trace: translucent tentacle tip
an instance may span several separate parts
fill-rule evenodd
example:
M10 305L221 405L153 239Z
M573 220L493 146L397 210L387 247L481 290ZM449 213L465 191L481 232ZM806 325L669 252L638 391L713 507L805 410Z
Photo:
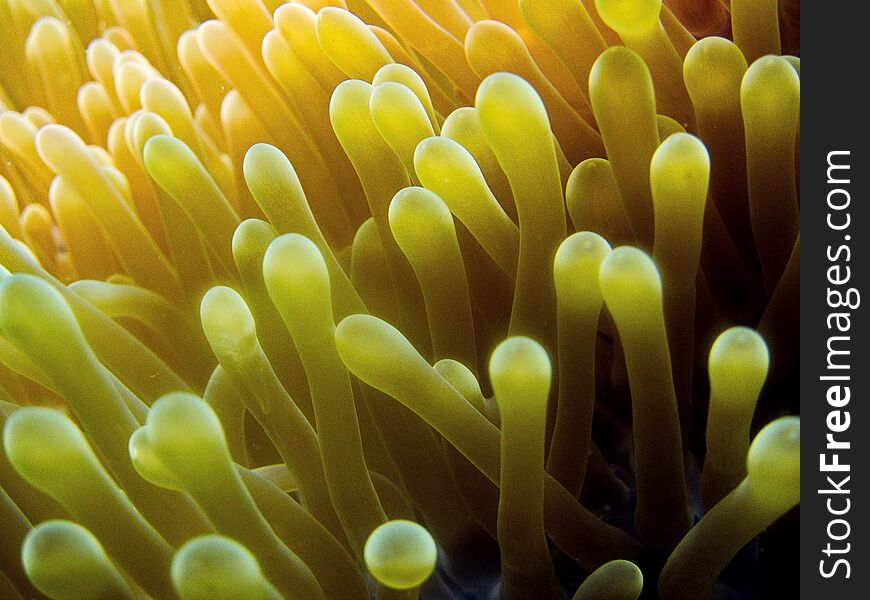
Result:
M535 89L524 79L517 75L504 72L498 72L488 76L481 82L476 95L475 102L485 136L493 145L500 146L512 144L518 144L525 148L528 144L530 132L544 136L544 139L550 139L549 121L545 105Z
M54 490L63 485L58 479L58 464L66 465L65 474L76 472L92 453L82 433L71 420L57 410L44 407L24 407L16 410L6 421L3 431L3 440L4 450L10 462L17 471L30 482L42 488Z
M305 305L313 309L318 307L322 308L323 300L331 298L330 281L327 267L319 248L308 238L298 233L289 233L280 236L270 243L263 258L263 272L266 286L270 296L277 306L281 307Z
M62 355L68 361L81 356L80 350L86 345L73 312L64 298L52 285L37 276L26 274L15 274L4 278L0 284L0 333L18 347L26 350L38 364L54 365L52 370L59 370L66 362L57 360Z
M599 15L606 25L615 31L621 36L634 37L644 35L654 28L658 22L662 4L662 0L595 0L595 5Z
M157 486L183 492L184 486L165 466L153 451L148 441L147 432L143 426L134 431L128 442L128 451L134 468L144 479Z
M609 243L601 236L593 232L583 231L570 235L558 248L554 262L554 275L557 291L561 301L568 302L578 306L599 308L602 300L598 278L598 274L602 261L612 252Z
M453 359L441 359L434 365L434 369L444 378L465 398L477 398L482 397L482 392L478 381L473 372L463 364Z
M769 363L769 354L767 344L759 333L747 327L737 326L728 329L718 336L711 349L708 364L709 379L713 393L719 396L737 400L744 400L754 406L757 395L767 375Z
M154 403L143 426L135 434L130 446L131 454L153 455L154 460L147 463L164 465L173 475L167 479L160 473L143 468L143 472L155 477L155 481L165 482L169 488L177 486L175 477L203 472L206 467L213 467L220 462L230 463L224 432L217 416L207 403L194 395L183 392L175 392L164 395ZM137 468L142 468L142 461L138 461Z
M271 587L262 572L259 564L249 550L234 540L218 535L208 535L195 538L184 544L173 556L171 567L171 576L174 588L182 600L226 600L242 598L254 600L264 600L271 597L270 593Z
M491 355L489 366L490 375L497 400L503 411L506 407L505 403L515 404L516 401L530 401L534 399L546 401L552 373L552 367L548 354L542 345L533 339L521 336L509 338L498 345Z
M611 600L636 600L643 591L643 575L639 567L632 562L618 559L606 563L591 573L577 591L571 600L594 600L604 598Z
M633 324L648 324L650 304L661 304L662 285L659 271L652 258L640 249L630 246L622 246L615 249L603 260L599 272L599 281L603 298L616 319Z
M223 286L215 286L208 291L203 298L200 308L201 323L208 342L218 357L242 357L249 356L256 350L257 342L256 327L253 316L241 296L233 289Z
M780 417L767 425L756 436L749 449L747 460L747 468L749 488L759 505L774 512L781 512L789 509L800 502L800 418L796 416Z
M367 569L377 582L388 588L400 590L413 589L423 584L434 571L437 560L437 547L430 533L423 527L414 522L405 520L391 520L377 527L369 536L364 548L364 558Z
M49 520L38 525L27 534L21 547L21 560L26 574L33 584L48 597L57 600L71 600L83 598L106 599L129 593L126 585L99 542L87 529L73 522L64 520Z

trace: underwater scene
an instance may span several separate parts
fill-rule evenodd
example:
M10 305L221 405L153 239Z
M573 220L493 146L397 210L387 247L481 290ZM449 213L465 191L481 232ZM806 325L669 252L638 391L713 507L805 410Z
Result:
M777 600L797 597L800 484L799 352L800 214L800 15L795 0L0 0L0 389L0 600Z

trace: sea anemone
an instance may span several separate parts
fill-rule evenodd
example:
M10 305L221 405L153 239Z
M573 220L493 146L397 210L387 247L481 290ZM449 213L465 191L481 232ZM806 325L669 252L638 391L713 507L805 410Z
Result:
M750 0L688 2L680 0L188 0L12 0L0 3L0 426L0 595L4 598L306 599L694 599L721 593L749 599L790 590L799 489L796 344L800 237L798 187L800 74L797 3Z

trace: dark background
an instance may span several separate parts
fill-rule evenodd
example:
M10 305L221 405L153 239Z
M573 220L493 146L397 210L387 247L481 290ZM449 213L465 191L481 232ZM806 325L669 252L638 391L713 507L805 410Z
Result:
M870 566L867 545L870 540L867 499L870 423L866 400L870 375L868 364L870 337L867 314L870 309L870 296L862 297L862 307L852 313L852 398L849 408L853 422L850 429L852 476L852 508L848 516L852 526L851 579L823 579L817 570L827 538L825 530L828 519L823 497L816 492L826 481L817 468L825 440L827 405L824 394L827 386L818 380L825 367L827 330L825 325L826 245L838 243L842 236L826 228L827 153L832 150L851 150L851 187L852 283L862 292L870 292L865 283L870 262L867 181L870 176L868 161L868 110L867 79L868 37L862 2L822 2L802 1L802 90L801 145L801 228L802 232L801 303L801 386L802 454L801 550L801 597L811 599L865 599L870 597Z

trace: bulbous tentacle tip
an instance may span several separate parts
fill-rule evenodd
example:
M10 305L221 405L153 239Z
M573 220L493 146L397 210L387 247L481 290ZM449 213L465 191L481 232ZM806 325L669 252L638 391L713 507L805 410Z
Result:
M529 123L545 124L549 136L549 121L546 108L540 96L533 86L520 76L505 72L498 72L487 76L478 87L475 103L485 135L489 138L494 137L498 138L512 134L526 136Z
M155 402L149 412L144 427L145 433L138 441L143 449L153 453L169 470L180 475L179 470L197 472L201 470L206 463L224 458L229 462L229 455L225 435L219 419L212 408L200 398L192 394L184 392L173 392L163 396Z
M250 187L253 182L258 182L268 176L269 170L281 166L285 166L290 164L288 159L279 149L272 145L264 142L260 142L251 146L245 154L242 167L245 180Z
M250 218L241 222L237 227L232 238L232 249L233 255L238 265L247 254L259 245L257 242L267 239L270 241L278 236L274 227L266 221L256 218Z
M618 559L606 563L591 573L575 593L571 600L598 600L605 598L612 600L637 600L643 591L644 579L642 571L635 563L627 560Z
M400 331L386 321L374 316L363 314L354 314L346 317L336 325L335 336L338 353L349 369L353 372L357 364L372 364L392 355L395 360L409 353L417 354L416 350Z
M35 145L40 157L44 160L51 166L51 158L56 152L69 147L71 144L77 146L84 146L83 143L71 129L63 125L57 124L49 124L40 128L35 137Z
M416 85L422 86L425 90L425 84L423 80L417 72L409 66L397 63L390 63L380 68L371 82L375 86L381 83L388 82L395 82L400 83L404 80L411 82L416 82Z
M407 187L397 192L390 204L388 214L390 226L401 247L404 240L400 239L404 235L411 236L425 234L426 229L433 227L441 228L446 227L453 227L453 217L446 205L437 194L425 188L419 187ZM412 237L407 241L413 241Z
M154 452L148 440L148 432L144 426L135 430L128 441L128 452L134 468L141 477L155 485L168 489L179 491L184 489L183 485L165 466Z
M100 542L85 528L73 522L64 520L49 520L38 525L29 531L22 544L21 559L25 572L33 584L43 593L54 600L72 600L78 598L89 598L102 599L131 597L129 587L107 556Z
M370 83L357 79L346 79L337 85L333 91L330 101L329 110L330 120L334 129L336 126L336 121L347 113L349 109L364 106L367 110L373 88Z
M166 160L171 157L192 156L192 152L180 139L168 134L151 135L142 148L142 156L146 169L154 178L168 177L172 176L174 161Z
M652 258L641 249L630 246L622 246L613 250L602 262L599 273L599 280L603 297L612 311L614 306L622 306L634 308L644 300L653 299L661 302L662 286L659 270Z
M592 260L605 257L610 253L611 249L610 245L606 239L597 233L589 231L581 231L569 235L561 245L557 251L556 258L556 265L562 264L566 266L576 260L580 260L587 259Z
M710 166L710 157L705 145L700 139L690 133L678 132L670 136L661 144L652 157L651 166L651 174L660 171L667 171L673 177L682 173L709 172Z
M373 85L373 90L370 101L370 108L373 117L380 130L382 125L394 125L397 133L401 133L401 129L412 124L408 121L390 123L392 116L400 117L406 114L415 112L423 108L416 94L408 87L401 83L393 81L383 81ZM427 117L422 115L424 119Z
M624 46L611 46L600 54L595 61L590 72L589 80L590 94L594 109L595 96L592 92L593 88L606 96L608 90L617 93L624 89L624 82L632 82L637 81L639 77L651 86L651 81L648 67L638 53Z
M321 49L337 67L349 77L359 77L369 81L373 78L378 69L387 63L393 62L392 57L373 31L355 14L342 8L331 6L327 6L318 10L316 18L316 33Z
M683 77L693 103L713 106L728 99L733 92L733 80L729 75L737 75L741 77L748 67L746 59L740 49L729 39L718 37L708 37L697 41L688 52L683 62Z
M757 434L750 447L747 459L747 475L749 487L759 506L776 511L788 510L800 501L800 418L796 416L788 416L776 419L767 425Z
M596 10L604 23L623 37L635 37L647 34L658 24L662 5L662 0L595 0Z
M60 292L45 280L36 276L22 273L8 276L0 280L0 333L16 345L31 348L38 352L48 346L57 347L58 342L65 345L80 346L84 343L77 321L69 305Z
M381 525L371 533L364 547L364 558L367 569L377 582L386 587L398 590L408 590L416 588L423 584L433 573L437 562L437 547L430 533L423 527L413 521L401 520L392 520Z
M354 314L346 317L337 324L335 334L337 339L346 340L351 340L359 336L364 337L369 337L371 332L378 331L385 327L391 327L383 320L373 316L364 314Z
M524 336L514 336L500 343L492 353L489 364L489 370L497 400L502 408L507 408L504 404L519 400L528 400L532 397L546 400L552 374L552 365L546 349L537 341Z
M3 444L5 453L16 471L29 481L41 486L45 485L52 488L57 472L57 464L66 463L71 471L91 454L90 448L83 434L68 417L57 410L44 407L23 407L14 411L6 420L3 430Z
M372 85L377 87L380 84L386 82L393 82L401 84L407 87L415 94L425 110L430 119L431 124L434 129L436 134L439 133L438 117L435 112L429 92L425 82L419 74L412 68L399 63L389 63L379 69L372 80Z
M453 386L458 391L466 398L473 397L481 397L482 393L479 382L472 371L466 366L460 362L450 358L437 361L432 367Z
M750 65L743 78L741 86L741 103L744 111L749 113L743 118L762 121L765 119L782 120L775 117L782 111L799 111L800 85L800 77L791 63L780 56L768 55L759 58Z
M329 273L323 256L315 243L305 236L293 232L278 237L269 244L263 259L263 275L267 289L275 305L293 306L302 303L309 305L317 299L330 297L330 282Z
M249 598L253 600L265 600L280 597L266 579L256 559L250 551L241 544L229 538L219 535L207 535L192 539L179 548L173 557L171 565L171 575L174 589L182 600L228 600L234 598Z
M218 358L248 356L257 348L257 331L253 315L241 295L231 288L224 286L215 286L206 292L200 306L200 316L203 330L210 345Z
M677 280L689 283L695 280L709 186L710 170L710 158L706 147L700 139L688 133L678 132L666 138L654 152L650 164L650 183L655 215L655 252L666 272L672 275L680 274Z
M602 299L598 277L601 264L611 252L611 247L607 240L596 233L588 231L581 231L568 236L557 250L554 262L554 277L559 301L578 307L600 308Z
M760 388L767 375L769 364L769 351L764 338L756 331L748 327L739 326L728 329L719 335L711 348L708 363L708 369L711 385L714 390L719 386L727 387L735 382L752 382ZM755 398L752 396L746 399L754 404Z

